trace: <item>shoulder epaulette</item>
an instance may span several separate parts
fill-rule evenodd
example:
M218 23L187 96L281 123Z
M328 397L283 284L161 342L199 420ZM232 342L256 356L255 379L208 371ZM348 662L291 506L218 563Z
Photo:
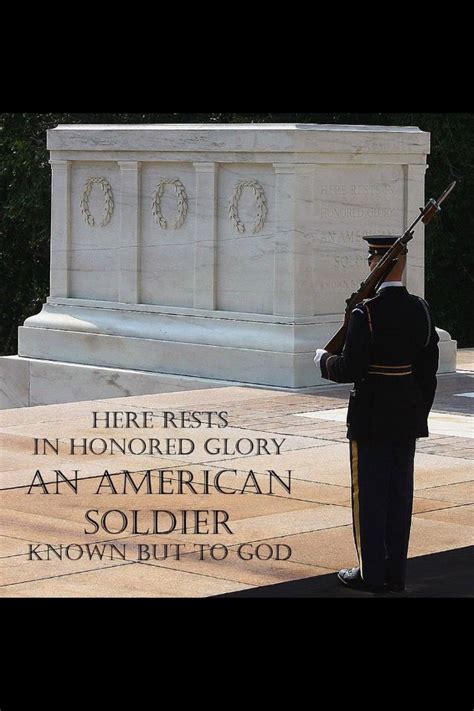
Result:
M373 297L367 298L362 301L362 304L365 305L365 304L373 301L379 297L381 293L382 292L377 292Z
M367 301L368 303L372 299L366 299L356 305L355 309L353 309L352 313L358 313L366 317L366 318L371 336L372 337L373 330L372 325L372 321L370 312Z
M374 299L378 298L379 294L377 294L373 297L364 299L356 305L354 309L353 308L353 312L357 310L358 311L364 314L366 314L366 305L371 302L375 300Z

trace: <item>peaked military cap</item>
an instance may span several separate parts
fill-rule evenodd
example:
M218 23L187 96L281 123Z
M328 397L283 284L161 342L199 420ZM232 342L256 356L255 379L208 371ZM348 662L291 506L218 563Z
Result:
M381 235L373 235L362 237L368 244L369 251L369 255L382 255L386 253L391 246L395 243L398 238L397 236Z

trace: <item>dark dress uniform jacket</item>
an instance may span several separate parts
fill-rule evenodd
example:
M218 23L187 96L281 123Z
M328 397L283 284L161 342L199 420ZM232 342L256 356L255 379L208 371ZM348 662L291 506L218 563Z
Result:
M405 287L391 286L380 289L376 296L357 305L350 317L345 345L341 355L322 354L321 371L324 378L340 383L354 382L355 386L350 395L347 422L349 439L362 440L402 440L428 436L427 418L434 400L439 353L438 346L439 341L427 303L423 299L409 293Z

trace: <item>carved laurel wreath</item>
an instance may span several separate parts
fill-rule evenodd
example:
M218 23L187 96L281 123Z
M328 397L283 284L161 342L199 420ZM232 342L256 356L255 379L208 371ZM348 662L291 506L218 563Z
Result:
M98 225L102 227L106 225L110 222L114 208L114 202L112 189L110 183L103 177L91 177L86 181L80 203L80 207L85 223L92 227L95 225L95 220L90 211L89 204L89 197L91 193L93 185L97 183L101 187L104 197L104 208L101 220Z
M235 229L241 234L245 232L246 228L239 215L238 207L243 188L248 187L252 188L255 196L257 207L257 214L255 223L253 227L252 233L255 234L263 228L266 218L268 210L265 193L263 188L257 180L250 180L248 181L240 181L235 187L229 205L229 217Z
M188 209L188 197L184 185L179 179L163 178L160 181L153 195L152 202L152 212L155 222L159 224L162 229L178 229L184 224ZM162 214L161 205L161 199L166 185L174 185L177 197L177 216L174 222L170 224Z

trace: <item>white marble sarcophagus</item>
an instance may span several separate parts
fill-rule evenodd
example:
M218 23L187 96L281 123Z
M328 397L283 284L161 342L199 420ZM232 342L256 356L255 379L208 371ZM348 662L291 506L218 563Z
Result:
M401 234L424 203L424 180L430 135L414 127L270 124L182 125L62 125L48 132L52 171L51 286L46 305L19 329L19 355L1 359L4 406L55 402L240 383L300 390L323 383L313 362L314 348L323 346L341 323L345 300L367 274L366 245L360 237L369 234ZM406 281L409 291L424 295L424 236L421 222L410 245ZM455 369L455 343L442 331L442 373Z

